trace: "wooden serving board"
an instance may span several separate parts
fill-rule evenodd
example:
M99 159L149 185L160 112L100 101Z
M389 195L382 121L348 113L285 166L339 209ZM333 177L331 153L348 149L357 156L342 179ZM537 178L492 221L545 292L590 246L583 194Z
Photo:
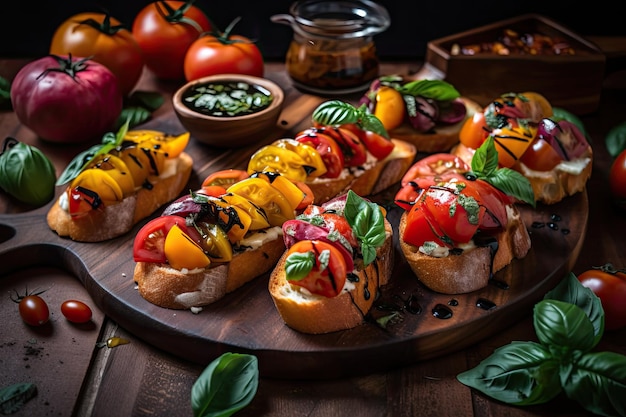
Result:
M370 316L358 328L324 335L305 335L292 330L283 323L273 304L267 288L269 274L260 277L196 314L186 310L169 310L150 304L139 295L133 280L132 244L137 231L148 219L140 223L125 236L99 243L80 243L59 237L48 228L45 217L51 203L35 210L20 212L5 204L7 214L0 214L0 278L18 270L40 265L62 268L77 277L103 312L127 330L155 346L189 361L206 364L225 352L242 352L257 355L262 376L295 379L318 379L367 374L405 365L462 349L488 337L526 316L532 314L532 306L574 266L585 236L588 214L587 193L583 192L553 206L540 206L536 209L522 208L523 218L531 234L532 248L524 259L516 261L495 276L494 284L474 293L454 296L437 294L423 287L410 270L396 244L396 264L391 283L382 290L372 316L379 317L395 311L399 319L382 328ZM323 99L287 89L285 107L277 130L247 149L217 150L191 141L187 149L194 159L194 170L188 187L195 190L207 174L222 168L244 168L252 152L262 145L310 126L310 113ZM183 130L173 113L168 112L143 126L176 134ZM372 198L377 202L388 205L390 222L396 226L402 211L391 204L395 190L391 189Z

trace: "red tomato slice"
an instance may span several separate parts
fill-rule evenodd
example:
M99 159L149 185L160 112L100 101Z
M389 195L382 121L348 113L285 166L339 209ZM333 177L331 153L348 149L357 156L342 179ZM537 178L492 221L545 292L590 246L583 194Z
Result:
M409 182L421 177L441 177L445 174L452 173L464 173L470 171L470 167L460 158L454 155L447 153L436 153L421 159L414 163L406 172L401 181L401 185L405 185Z
M314 203L314 198L315 198L314 194L312 190L305 182L299 181L295 181L296 186L304 193L304 197L300 203L296 208L297 212L305 209L309 206Z
M524 163L529 169L540 171L550 171L563 160L562 159L557 152L546 140L536 137L529 147L520 158L520 162Z
M371 154L379 160L386 158L393 151L395 144L390 140L374 132L361 129L356 124L346 124L341 126L341 127L351 131L353 133L360 139Z
M443 242L445 239L442 233L437 227L437 223L429 221L429 215L426 208L419 204L412 207L410 211L407 213L406 224L402 238L405 242L418 247L422 246L426 242L432 241L441 246L451 246Z
M344 286L348 272L346 266L345 261L340 251L332 244L317 240L306 240L295 243L289 250L289 256L296 253L313 253L314 264L310 272L304 278L297 280L291 280L287 278L291 284L304 287L311 293L327 297L334 297L341 293ZM326 250L328 255L328 265L323 267L320 257Z
M405 185L402 185L400 189L396 194L394 200L395 204L407 211L411 209L417 202L417 200L422 192L437 182L434 176L424 176L422 177L418 177L413 180L408 181Z
M133 257L136 262L166 263L167 259L164 251L165 239L170 229L176 224L197 243L201 240L199 233L191 227L186 226L186 222L184 217L173 215L167 215L155 218L142 227L135 238L133 248Z
M461 144L471 149L478 149L482 144L489 134L491 130L487 125L484 113L482 112L476 112L472 118L468 118L463 124L459 133L459 139Z
M227 169L214 172L208 175L202 183L202 187L216 185L221 186L225 188L233 184L249 177L249 175L246 170L232 169Z
M226 188L220 185L209 185L207 186L203 186L201 190L202 193L208 196L216 197L220 197L225 194L227 193Z
M510 197L488 183L482 180L477 180L475 181L471 181L472 186L477 188L478 195L480 196L480 203L485 209L485 213L479 226L479 229L484 230L500 229L505 227L508 221L508 217L506 209L506 205L513 203Z
M322 132L333 138L337 143L343 152L346 166L362 166L367 160L367 149L361 140L352 132L347 129L339 127L324 126L320 128Z
M300 132L296 135L295 139L300 142L306 143L315 148L321 156L328 171L321 177L326 178L337 178L343 171L345 164L345 159L340 147L334 139L327 135L319 132L321 131L316 128L311 128Z

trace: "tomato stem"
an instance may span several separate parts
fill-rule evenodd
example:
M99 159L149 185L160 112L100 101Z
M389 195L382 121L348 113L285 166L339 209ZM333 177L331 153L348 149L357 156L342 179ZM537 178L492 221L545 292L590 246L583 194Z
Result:
M600 270L607 273L614 275L618 273L626 273L626 269L616 269L612 263L607 263L601 266L592 266L592 269Z

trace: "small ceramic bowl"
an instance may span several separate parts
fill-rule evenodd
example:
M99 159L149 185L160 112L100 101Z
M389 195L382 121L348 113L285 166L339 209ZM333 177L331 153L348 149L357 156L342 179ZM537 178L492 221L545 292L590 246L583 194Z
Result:
M215 147L230 148L250 145L263 139L275 128L284 103L284 93L278 85L268 79L240 74L220 74L201 78L189 82L175 92L173 99L173 106L178 119L195 140Z

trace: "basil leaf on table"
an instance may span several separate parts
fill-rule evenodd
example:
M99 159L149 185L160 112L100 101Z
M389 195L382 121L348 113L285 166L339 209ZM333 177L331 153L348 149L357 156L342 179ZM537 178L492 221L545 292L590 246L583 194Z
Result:
M257 358L253 355L230 353L225 353L209 364L196 381L192 387L191 400L194 417L227 417L244 408L251 402L257 392L259 375Z
M459 374L457 378L460 382L493 398L514 405L531 405L545 403L563 391L569 399L576 401L588 411L605 416L626 416L626 356L611 352L590 352L600 340L604 330L604 313L600 300L592 291L581 284L573 273L569 273L554 289L547 293L543 300L536 304L533 313L533 323L540 343L530 342L514 342L500 348L474 368Z

